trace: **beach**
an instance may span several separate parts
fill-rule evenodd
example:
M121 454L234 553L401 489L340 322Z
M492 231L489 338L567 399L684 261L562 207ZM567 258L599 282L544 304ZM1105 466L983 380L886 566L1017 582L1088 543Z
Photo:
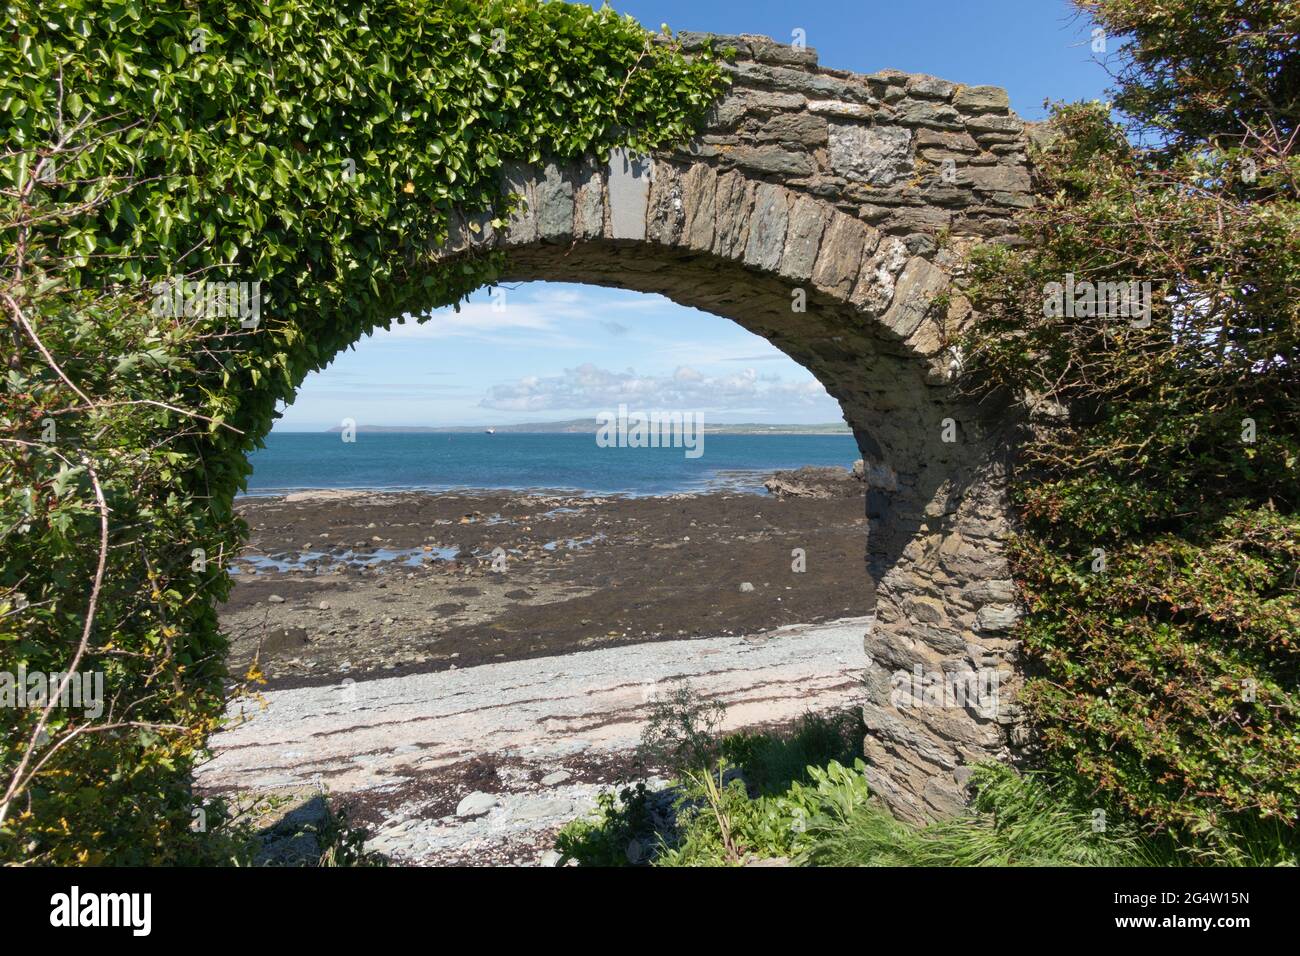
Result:
M233 565L235 585L219 615L231 641L231 674L240 675L256 660L270 688L336 683L341 679L431 671L639 643L762 631L866 614L872 597L865 569L865 517L861 484L847 481L837 497L799 498L725 492L633 498L488 491L451 493L325 491L240 499L239 511L250 526L249 544Z
M367 833L366 848L397 865L552 864L555 836L565 824L592 811L601 793L633 781L646 781L666 810L674 797L660 768L643 763L637 741L656 700L681 682L726 707L725 729L786 726L808 712L845 712L858 705L871 592L865 569L864 485L841 468L778 473L763 495L720 489L704 493L630 497L531 491L386 492L335 489L241 498L236 507L251 529L248 545L232 564L234 587L218 613L231 641L232 694L226 728L212 740L213 758L195 773L200 794L230 799L264 832L266 862L293 862L316 851L303 829L321 825L326 803Z

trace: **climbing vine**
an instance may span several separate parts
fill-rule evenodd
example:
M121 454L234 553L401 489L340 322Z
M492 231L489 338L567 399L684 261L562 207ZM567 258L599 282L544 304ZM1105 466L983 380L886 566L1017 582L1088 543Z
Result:
M657 37L607 9L530 0L368 0L334 5L300 0L14 0L3 5L0 88L0 297L5 321L5 382L0 394L0 681L11 674L0 714L0 857L10 861L138 864L204 859L203 819L190 792L190 771L222 712L225 646L213 609L230 587L224 564L246 532L231 506L249 471L247 458L304 377L365 334L400 317L457 303L496 274L501 264L493 252L435 262L453 224L453 209L500 222L514 199L501 186L506 165L601 154L619 145L641 152L687 138L724 85L709 54L684 57L669 35Z

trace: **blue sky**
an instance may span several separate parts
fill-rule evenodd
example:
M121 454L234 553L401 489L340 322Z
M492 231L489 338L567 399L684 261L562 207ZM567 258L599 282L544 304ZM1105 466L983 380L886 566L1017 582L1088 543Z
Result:
M349 418L370 425L490 425L591 416L624 400L634 407L700 410L712 422L816 423L840 420L839 407L808 373L765 340L720 317L677 306L663 297L572 284L530 283L505 289L503 302L481 289L457 315L446 309L424 325L406 324L365 337L323 371L310 376L275 428L284 431L319 431ZM612 5L654 30L664 21L674 30L764 34L785 43L800 29L824 66L869 73L888 67L969 83L1006 87L1014 110L1029 120L1043 117L1043 101L1103 98L1109 79L1088 46L1091 24L1076 17L1067 0L838 0L715 2L623 0Z

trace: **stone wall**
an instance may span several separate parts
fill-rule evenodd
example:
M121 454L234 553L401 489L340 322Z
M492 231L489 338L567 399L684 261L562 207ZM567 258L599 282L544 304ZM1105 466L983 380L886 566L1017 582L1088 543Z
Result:
M972 762L1008 756L1007 729L1015 719L1016 649L1006 635L1016 616L1003 550L1008 524L1004 485L1010 436L1002 409L964 405L952 386L961 358L949 344L971 316L961 292L961 261L973 243L1011 239L1013 213L1031 204L1025 125L1010 112L1004 91L889 71L863 75L818 68L815 51L793 49L760 37L685 37L687 49L734 47L731 90L713 109L705 129L689 145L649 157L613 156L511 169L507 182L524 203L498 234L484 217L457 221L446 256L489 245L509 250L505 280L541 279L593 283L656 293L729 318L766 337L816 375L839 402L856 436L869 471L867 565L877 598L876 622L867 636L866 754L874 789L895 811L912 819L956 811ZM997 675L997 702L947 699L927 692L915 706L899 696L898 674L926 679Z

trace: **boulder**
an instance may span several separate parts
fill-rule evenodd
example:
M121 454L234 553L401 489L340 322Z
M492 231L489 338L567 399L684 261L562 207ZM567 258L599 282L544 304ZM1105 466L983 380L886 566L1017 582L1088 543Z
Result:
M825 499L861 496L866 491L862 474L841 468L807 466L791 471L778 471L763 484L767 491L779 498L802 498Z

